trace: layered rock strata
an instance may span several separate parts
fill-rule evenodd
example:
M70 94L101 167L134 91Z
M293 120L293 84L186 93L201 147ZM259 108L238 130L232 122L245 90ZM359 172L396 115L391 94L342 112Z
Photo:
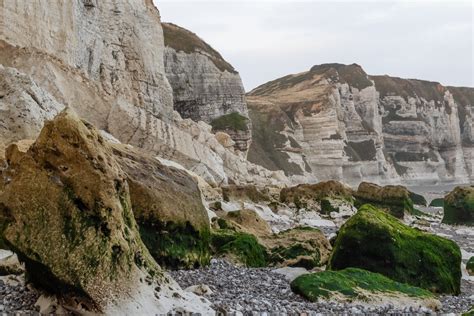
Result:
M183 118L189 118L195 121L202 121L210 123L224 116L235 113L247 119L248 113L245 98L245 91L239 74L220 54L195 34L179 26L169 23L162 23L165 43L164 60L166 76L173 90L174 102L174 109L180 113ZM215 127L215 130L227 131L235 142L235 148L240 151L246 152L250 143L251 134L249 121L245 120L245 128L240 129L233 126Z
M107 131L123 143L128 143L146 150L152 154L176 161L200 175L213 185L230 182L285 182L284 176L249 163L242 155L236 155L232 149L223 147L216 139L209 125L182 119L173 109L173 94L164 71L164 41L159 12L150 0L104 1L85 0L51 4L44 0L29 1L6 1L1 4L2 21L8 26L0 37L0 65L11 68L31 78L33 84L43 89L59 104L73 108L78 114L99 128ZM27 138L37 136L19 131L14 138ZM12 141L11 133L0 135L6 144ZM39 115L35 125L40 126L46 117ZM15 109L8 117L16 117ZM30 87L23 87L27 92Z
M339 179L354 185L364 180L380 183L407 182L466 182L472 179L472 117L473 89L445 87L440 84L426 81L402 79L385 76L368 76L359 65L324 64L312 67L310 71L284 77L267 83L251 91L247 97L250 116L253 126L253 140L249 153L249 160L273 170L284 170L287 176L314 177L320 180Z

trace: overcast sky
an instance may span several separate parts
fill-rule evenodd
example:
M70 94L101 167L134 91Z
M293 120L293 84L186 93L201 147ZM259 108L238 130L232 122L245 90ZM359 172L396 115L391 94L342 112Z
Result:
M312 65L331 62L360 64L368 74L388 74L394 76L438 81L445 85L474 86L473 15L473 1L309 1L281 0L241 1L223 0L219 1L181 0L154 0L161 13L162 21L175 23L196 33L214 48L239 71L247 91L266 82L288 74L308 70Z

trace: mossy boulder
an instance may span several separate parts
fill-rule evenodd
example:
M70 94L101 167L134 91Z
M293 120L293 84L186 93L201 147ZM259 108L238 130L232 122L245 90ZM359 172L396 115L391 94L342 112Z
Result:
M220 229L212 232L211 239L212 250L214 255L226 257L232 261L244 264L249 267L264 267L268 265L268 254L265 247L261 245L257 238L253 235L229 229Z
M436 198L432 200L429 205L431 207L444 207L444 198Z
M130 196L135 218L138 224L141 237L151 254L159 264L173 269L180 268L188 268L202 266L208 264L210 259L209 241L210 237L210 224L207 212L202 202L202 198L198 185L194 179L184 171L175 168L162 165L158 160L135 148L119 144L113 144L114 157L126 174L127 181L129 185Z
M264 202L269 202L272 200L269 194L265 189L256 187L255 185L229 185L222 187L223 200L228 202L231 201L244 201L257 203Z
M338 234L328 266L330 270L340 270L350 267L354 267L380 273L396 281L406 283L438 293L460 294L461 266L461 254L459 246L453 241L437 236L425 233L405 225L396 218L381 210L371 205L364 205L359 209L358 213L349 219L341 228Z
M409 192L409 196L413 203L413 204L417 205L426 206L428 205L427 201L423 195L410 191Z
M433 294L426 290L403 283L394 281L381 274L368 271L356 268L347 268L339 271L326 271L315 273L301 275L291 282L291 288L293 292L301 295L308 300L314 302L335 298L348 301L359 300L363 300L370 303L375 298L378 300L384 296L388 298L399 297L425 299L433 298Z
M317 229L309 227L296 227L265 237L261 238L261 242L267 249L269 256L269 261L272 265L298 267L303 267L309 269L320 266L325 265L329 258L332 248L329 242L323 233Z
M311 208L315 206L315 204L320 204L322 200L326 200L328 198L337 198L352 201L353 190L349 187L337 181L331 180L329 181L322 182L315 184L302 184L292 187L282 189L280 193L280 201L287 204L292 203L298 208Z
M355 193L356 201L356 206L360 207L364 204L369 203L378 207L398 218L403 218L406 213L412 214L416 213L411 197L411 193L405 187L396 185L390 185L382 187L376 184L366 182L362 182Z
M469 187L457 187L447 195L444 199L444 214L442 222L447 224L462 225L474 226L474 185Z
M63 295L69 293L82 300L91 311L103 311L114 297L115 302L133 297L140 278L164 279L158 266L151 256L141 240L136 222L133 215L126 176L114 158L111 148L107 145L96 129L69 110L65 110L52 121L46 122L37 140L26 153L8 157L12 177L0 195L1 215L5 218L3 236L4 240L25 264L28 276L38 287Z
M474 257L472 257L467 261L466 265L466 269L469 275L474 275Z
M271 231L269 225L252 210L242 210L229 213L217 219L215 224L216 228L212 233L212 246L213 254L217 256L224 256L233 261L250 267L275 266L287 266L313 268L327 263L331 250L331 244L320 230L308 227L297 227L274 234Z
M474 316L474 306L471 306L471 308L469 310L462 314L462 316Z

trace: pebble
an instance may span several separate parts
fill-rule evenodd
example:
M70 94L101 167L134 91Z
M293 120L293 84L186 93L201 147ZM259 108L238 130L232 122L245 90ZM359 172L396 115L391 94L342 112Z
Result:
M171 276L183 287L199 284L206 284L214 293L204 296L214 304L214 308L229 313L239 311L246 315L266 313L273 316L277 313L290 314L324 315L331 314L368 314L375 315L398 314L410 315L415 314L425 315L433 312L425 307L397 308L392 303L382 307L368 306L363 306L359 304L339 303L329 301L315 303L309 302L292 292L289 284L284 275L273 272L271 268L253 268L239 267L220 259L213 259L209 267L193 270L186 270L170 271ZM459 296L443 296L439 298L443 305L442 313L460 313L469 309L474 302L471 297L474 292L473 284L463 281L462 288L464 293Z

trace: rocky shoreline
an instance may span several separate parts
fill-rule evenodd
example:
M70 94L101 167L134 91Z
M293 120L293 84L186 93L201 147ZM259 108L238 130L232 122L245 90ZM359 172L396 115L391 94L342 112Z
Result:
M380 307L366 306L359 304L350 304L331 301L316 303L309 302L291 291L289 282L283 274L277 273L275 269L267 268L252 268L238 267L224 260L213 260L209 267L196 270L182 270L169 272L173 278L184 288L201 284L207 285L213 293L203 295L213 303L216 310L228 313L240 312L245 315L264 314L304 314L375 314L379 315L394 314L431 314L435 312L423 307L415 308L411 307L397 308L392 304L388 303ZM474 283L462 280L462 292L460 296L440 296L443 307L439 312L443 313L461 313L467 311L474 302Z

